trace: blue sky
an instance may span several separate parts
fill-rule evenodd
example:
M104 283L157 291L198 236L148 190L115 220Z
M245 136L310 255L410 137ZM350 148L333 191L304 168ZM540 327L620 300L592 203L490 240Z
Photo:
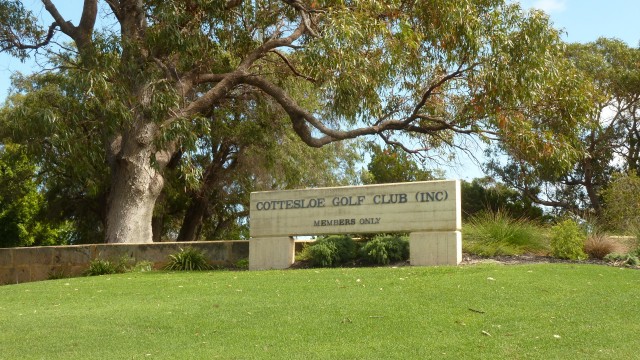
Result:
M637 18L640 14L640 0L521 0L521 4L526 8L534 7L543 10L549 15L556 28L564 29L567 33L565 37L566 41L583 43L593 41L600 37L614 37L624 41L631 46L637 47L640 40L640 23Z
M524 8L536 8L545 11L550 17L555 27L565 31L564 39L569 42L580 42L584 43L593 41L600 37L614 37L622 40L631 46L638 47L640 40L640 23L637 19L640 15L640 0L521 0L520 2ZM10 85L10 75L18 70L25 73L33 72L34 67L33 61L24 63L0 53L0 103L4 101ZM469 179L483 175L477 166L463 155L451 169L446 169L448 177L459 177ZM72 21L77 24L83 0L60 0L55 2L64 16L69 16ZM42 16L46 24L51 23L39 0L27 0L22 2Z

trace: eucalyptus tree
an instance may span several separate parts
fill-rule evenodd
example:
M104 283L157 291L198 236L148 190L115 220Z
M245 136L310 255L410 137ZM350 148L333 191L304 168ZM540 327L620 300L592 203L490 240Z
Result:
M43 70L36 87L19 95L9 106L5 120L17 129L35 124L47 130L46 142L62 145L57 162L108 173L105 239L109 242L152 242L152 219L155 206L165 184L165 171L182 148L192 148L198 133L221 126L219 118L212 115L249 91L271 102L287 115L288 127L308 146L315 147L362 136L377 136L389 144L416 151L456 145L456 135L476 134L502 140L506 147L532 158L544 156L555 162L567 162L571 141L552 145L567 127L575 126L584 111L576 79L565 74L572 72L560 56L563 43L542 12L523 12L518 5L500 0L351 1L335 0L241 0L213 1L105 0L101 9L97 0L84 0L81 18L77 24L67 20L51 0L41 0L46 12L55 20L50 24L39 24L36 17L17 0L0 0L0 49L16 56L26 57L32 49L45 50L50 62ZM552 112L559 102L566 111L551 120L527 116L532 112ZM52 95L54 105L31 110L29 102L42 102ZM63 72L74 80L61 92L59 76ZM107 164L86 155L103 151ZM318 99L317 106L305 107L306 98ZM96 27L99 9L105 10L101 17L103 26ZM90 134L101 141L83 141Z
M544 162L530 162L513 152L506 164L492 163L491 168L502 180L519 189L536 203L554 207L562 211L569 211L580 215L601 218L605 207L602 197L602 191L608 187L614 173L638 173L640 134L640 69L640 49L631 47L619 40L602 38L592 43L584 44L573 44L567 47L566 55L579 70L581 75L591 86L590 91L584 93L590 98L591 108L589 120L574 130L580 140L581 152L569 167L561 168L549 166Z
M228 99L227 106L208 115L216 118L216 129L202 125L198 130L182 138L181 147L173 156L164 171L165 185L155 207L152 222L154 241L167 240L190 241L204 239L247 238L248 232L247 221L250 191L353 184L356 180L354 162L360 158L355 143L349 141L331 144L320 149L307 147L286 124L286 115L277 109L277 104L261 99L251 92L244 92L241 97ZM72 219L75 225L72 243L99 242L104 228L105 203L108 189L108 174L102 165L106 160L99 146L92 148L87 145L102 143L100 132L85 131L88 124L81 119L57 119L56 129L68 128L53 139L49 136L53 130L49 124L32 124L26 132L25 121L18 124L5 123L0 134L26 143L23 148L31 147L31 154L38 154L34 161L40 164L40 181L37 185L51 209L51 220ZM73 79L65 70L54 76L34 76L16 79L15 86L21 92L42 95L28 97L18 94L11 97L11 104L21 103L24 119L38 118L50 108L89 109L90 105L74 93ZM85 133L73 140L67 134L78 135L72 128L81 128ZM312 106L311 99L306 99L307 105ZM64 154L65 161L61 161L60 154Z
M229 106L214 113L219 126L200 135L196 152L184 152L191 160L183 163L170 181L168 187L179 191L168 191L162 202L174 216L184 213L176 241L192 241L204 238L213 239L248 238L249 195L252 191L286 189L308 187L346 185L355 182L354 164L360 158L355 145L350 142L333 143L320 149L307 147L286 124L286 115L272 109L273 103L262 101L257 97L250 108L246 108L246 99L256 94L245 94L244 99L235 99ZM198 174L190 181L188 175L193 174L193 169L199 169ZM162 232L171 233L170 225ZM179 189L187 189L186 194Z

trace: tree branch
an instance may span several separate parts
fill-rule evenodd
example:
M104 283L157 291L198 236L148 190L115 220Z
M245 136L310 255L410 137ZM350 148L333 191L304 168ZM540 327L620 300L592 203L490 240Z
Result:
M263 78L256 76L244 76L240 81L244 83L258 88L277 101L288 115L292 123L294 130L303 141L308 145L314 147L320 147L332 142L359 137L365 135L373 135L380 134L384 131L393 130L403 130L409 132L424 134L431 134L438 131L445 130L452 130L461 133L478 133L478 131L459 129L452 125L445 122L428 127L413 125L405 120L387 120L376 123L376 125L357 128L350 130L340 130L332 129L328 127L303 108L281 88ZM321 132L325 136L319 137L314 137L309 125Z
M223 74L199 74L195 76L194 84L212 83L216 83L221 81L227 77L233 75L233 73L227 73Z
M120 4L119 0L105 0L105 1L109 6L112 11L119 22L122 21L122 16L120 12Z
M224 7L225 10L229 10L239 6L242 4L243 0L227 0L227 1Z
M98 10L97 0L84 0L83 10L78 28L77 29L86 35L90 37L94 29L95 24Z
M468 67L463 69L462 63L455 71L444 76L430 86L423 94L419 103L414 107L413 112L405 121L408 124L414 121L418 118L420 110L423 108L427 101L433 94L433 92L442 86L442 85L451 80L462 75L464 73L473 69L473 68L479 64L473 64Z
M295 75L311 82L315 83L316 79L313 78L302 74L298 72L285 55L280 52L276 50L272 50L271 52L274 53L280 57Z
M283 38L279 38L271 39L267 41L252 52L241 62L237 69L241 71L245 71L249 69L253 63L270 51L280 47L290 46L293 42L300 38L305 32L305 25L301 22L295 30L288 36Z
M400 148L407 153L412 154L419 154L421 151L425 151L429 149L427 148L415 149L411 149L407 147L402 143L398 141L392 140L385 134L383 133L379 133L380 138L387 144L393 146L395 146Z
M35 44L23 44L19 39L19 37L12 33L12 41L9 41L8 45L1 48L0 51L1 52L12 49L27 50L38 49L49 44L55 33L55 31L58 26L57 22L53 22L49 27L46 35L43 41L39 42Z
M311 23L311 19L309 15L310 12L300 0L282 0L286 3L290 5L296 9L300 14L302 20L301 24L303 24L306 30L310 34L315 37L321 37L313 28Z
M44 4L45 8L54 19L60 28L62 32L73 38L73 34L75 30L75 28L71 22L65 20L59 12L54 4L49 0L42 0L43 5Z
M202 114L207 113L214 104L221 99L234 87L239 84L243 73L237 71L232 73L222 74L207 74L196 77L195 83L216 82L216 84L199 98L189 104L186 108L182 109L178 115L178 117L188 117L197 114ZM164 123L169 123L174 119L169 119Z
M46 10L54 19L58 27L60 27L61 31L74 40L79 50L85 49L91 45L91 38L95 23L98 9L97 4L97 0L84 0L83 9L79 27L75 27L70 21L66 21L59 12L55 5L49 0L42 0Z

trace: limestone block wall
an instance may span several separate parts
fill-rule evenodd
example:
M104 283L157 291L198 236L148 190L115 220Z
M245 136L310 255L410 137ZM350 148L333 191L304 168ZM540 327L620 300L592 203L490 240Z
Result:
M181 248L192 247L201 250L212 265L232 265L239 260L249 258L249 241L202 241L200 242L167 242L147 244L96 244L42 247L12 248L0 248L0 285L50 279L52 275L81 276L88 268L91 261L95 259L101 259L116 261L125 257L133 263L140 261L148 261L153 263L155 268L160 269L169 261L169 255L177 253Z

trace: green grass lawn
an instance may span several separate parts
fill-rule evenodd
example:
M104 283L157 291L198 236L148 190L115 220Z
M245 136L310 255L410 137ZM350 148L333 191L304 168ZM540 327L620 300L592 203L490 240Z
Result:
M592 265L540 264L514 266L486 265L429 268L413 267L387 268L324 269L252 272L221 271L184 273L154 272L56 280L0 287L0 359L413 359L587 359L638 358L640 354L640 271Z

